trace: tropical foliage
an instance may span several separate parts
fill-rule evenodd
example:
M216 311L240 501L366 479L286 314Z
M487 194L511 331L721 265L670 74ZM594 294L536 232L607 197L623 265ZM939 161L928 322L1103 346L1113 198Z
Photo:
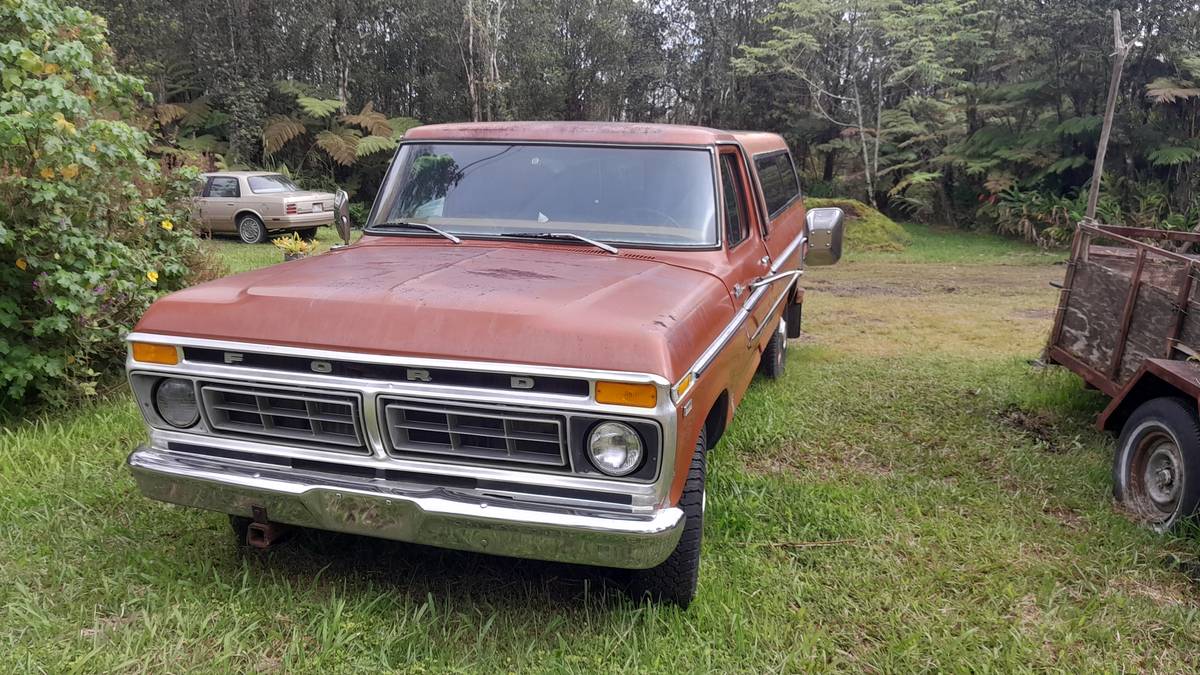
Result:
M209 267L186 223L192 169L165 176L145 154L152 137L126 119L137 119L136 103L146 99L142 82L117 70L105 39L105 20L80 9L62 6L51 0L24 0L0 4L0 269L0 411L31 401L59 401L77 394L94 393L100 377L123 358L123 335L158 294L183 287Z
M1045 241L1063 236L1091 174L1112 61L1111 8L1123 11L1126 37L1137 45L1127 62L1109 158L1106 217L1130 223L1192 228L1200 224L1200 44L1200 10L1189 0L651 0L413 0L407 2L290 0L222 3L90 0L92 7L114 19L114 43L131 68L149 79L171 148L206 148L232 163L286 167L302 179L336 181L363 188L359 200L370 200L389 150L406 126L416 121L536 119L660 121L779 131L791 141L814 192L859 198L899 216L998 229Z

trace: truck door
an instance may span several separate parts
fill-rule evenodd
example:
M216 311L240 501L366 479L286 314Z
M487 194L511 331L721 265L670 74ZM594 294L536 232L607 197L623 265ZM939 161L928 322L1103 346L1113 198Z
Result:
M725 242L730 265L730 292L736 310L746 308L749 314L742 328L742 335L732 341L731 346L741 349L744 355L743 372L747 379L752 376L764 335L769 339L771 309L776 295L781 291L768 285L755 289L755 284L769 275L771 259L761 237L757 214L752 199L748 169L740 152L735 148L722 149L718 156L721 185L722 211L722 236Z
M761 187L761 205L767 215L761 231L775 268L780 271L800 269L803 252L792 246L805 228L805 211L801 197L798 178L789 151L785 148L753 156L753 167Z

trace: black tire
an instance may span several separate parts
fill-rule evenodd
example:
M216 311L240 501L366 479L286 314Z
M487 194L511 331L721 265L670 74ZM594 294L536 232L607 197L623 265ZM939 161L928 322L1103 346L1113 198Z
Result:
M237 220L237 231L239 238L243 243L252 244L258 244L267 240L267 230L261 219L252 214L241 214Z
M685 514L684 530L676 547L666 560L652 568L632 571L629 586L630 596L635 600L649 599L658 602L673 604L686 609L695 597L698 581L705 506L706 458L706 435L703 430L697 442L683 491L678 504Z
M786 321L781 319L762 354L759 366L759 372L769 379L778 379L783 376L786 362L787 341L786 332Z
M304 240L310 242L316 240L318 229L317 227L312 227L299 230L297 230L298 235Z
M1194 517L1200 502L1200 420L1197 416L1195 401L1181 398L1165 397L1150 400L1138 407L1125 423L1118 444L1113 466L1114 496L1133 515L1157 532L1165 532Z
M784 319L787 328L785 336L789 339L795 339L801 337L802 303L789 302L784 314Z

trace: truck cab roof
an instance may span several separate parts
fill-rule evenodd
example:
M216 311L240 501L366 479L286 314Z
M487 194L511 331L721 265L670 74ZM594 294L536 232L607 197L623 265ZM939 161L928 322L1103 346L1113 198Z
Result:
M728 131L698 126L642 123L530 121L526 122L489 122L438 124L413 128L405 134L405 141L499 142L562 143L693 146L704 147L724 143L740 143L750 155L786 149L786 142L777 133Z

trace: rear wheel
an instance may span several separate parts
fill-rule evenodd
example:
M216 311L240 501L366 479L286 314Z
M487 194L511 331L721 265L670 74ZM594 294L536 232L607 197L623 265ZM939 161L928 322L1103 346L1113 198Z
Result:
M784 319L786 323L786 337L789 339L795 339L801 337L802 303L789 302L784 314Z
M267 234L266 228L262 222L258 217L251 214L246 214L238 217L237 228L239 237L243 243L256 244L261 243L266 240Z
M1137 408L1124 426L1114 461L1114 495L1126 509L1157 532L1165 532L1194 516L1200 503L1200 421L1197 417L1196 402L1181 398L1165 397L1150 400Z
M779 324L763 352L760 361L759 371L766 377L770 379L777 379L783 376L786 362L787 338L787 320L781 319Z
M687 608L695 596L698 580L705 506L706 458L706 433L702 430L690 465L687 479L678 506L684 511L685 519L684 529L676 548L665 561L652 568L632 571L630 593L636 601L646 598Z

